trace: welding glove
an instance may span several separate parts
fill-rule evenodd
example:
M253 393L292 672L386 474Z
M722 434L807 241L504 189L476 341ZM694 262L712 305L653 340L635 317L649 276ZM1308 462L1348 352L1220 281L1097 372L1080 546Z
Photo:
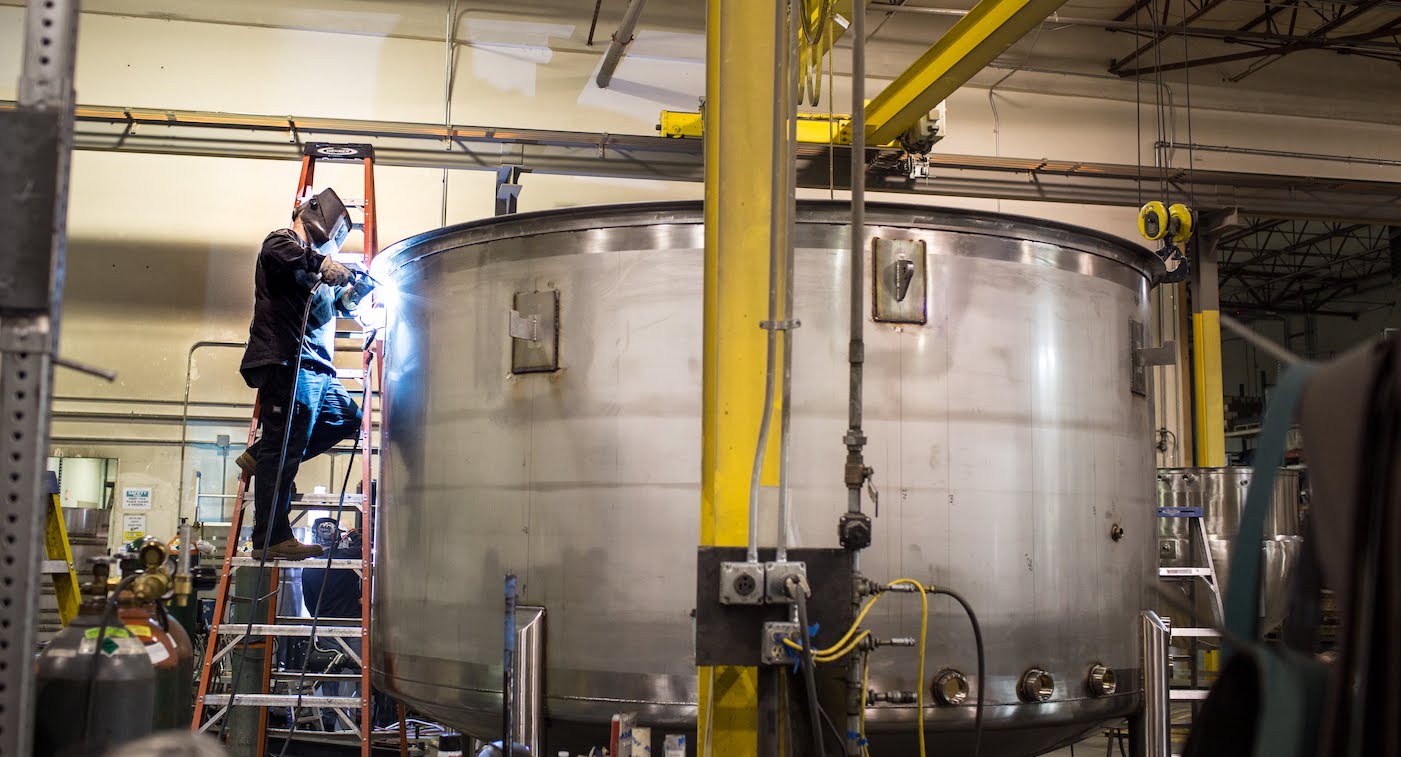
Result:
M348 286L341 295L341 306L347 310L354 310L361 300L375 288L375 282L361 270L352 270L352 277Z
M323 261L320 267L320 272L323 283L333 286L340 286L346 284L351 278L351 271L343 265L334 260L331 256L326 256Z

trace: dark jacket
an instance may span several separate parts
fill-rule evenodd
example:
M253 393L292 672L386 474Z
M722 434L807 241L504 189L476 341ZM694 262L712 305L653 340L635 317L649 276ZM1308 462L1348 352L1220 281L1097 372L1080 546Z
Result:
M302 368L333 375L334 331L341 287L320 286L319 271L325 256L302 243L292 231L284 229L269 234L264 241L256 263L254 312L250 323L248 344L240 366L241 373L250 387L260 387L267 366L289 366L299 354L298 363ZM302 320L309 296L313 299L304 332Z
M361 579L354 570L310 567L319 564L324 565L325 557L308 559L301 571L301 585L304 605L309 613L316 613L318 597L324 589L325 594L320 599L319 617L332 618L357 618L361 616ZM335 548L328 551L328 556L333 559L362 559L361 549L345 548Z

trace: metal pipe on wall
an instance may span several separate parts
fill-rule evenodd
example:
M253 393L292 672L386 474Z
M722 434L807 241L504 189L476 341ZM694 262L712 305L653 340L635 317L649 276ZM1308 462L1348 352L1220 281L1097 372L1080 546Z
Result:
M503 647L502 688L502 720L501 725L502 743L501 756L514 754L513 740L515 736L515 667L517 636L516 614L517 608L517 577L513 574L507 574L504 579L504 624Z
M1381 158L1360 157L1330 154L1308 153L1301 152L1190 143L1168 142L1157 143L1159 147L1175 150L1179 149L1204 152L1215 152L1256 156L1370 165L1393 167L1401 166L1401 160Z
M634 39L633 33L646 0L631 0L620 24L613 36L596 79L597 85L601 88L607 88L616 69L624 55L627 47Z
M786 90L783 85L786 62L784 39L784 1L775 0L773 71L774 98L770 119L770 148L774 163L770 184L768 284L766 320L759 324L765 331L765 357L764 390L759 429L749 487L748 536L746 560L752 563L758 562L759 516L759 494L772 421L775 398L775 380L779 326L778 295L786 210L776 199L784 192L785 173L780 169L779 158L784 149L783 124L787 116L783 97L777 93ZM787 513L781 512L777 560L786 558L785 536L781 525Z
M448 10L444 36L445 56L444 126L449 129L451 125L451 112L453 73L454 41L457 15L458 0L450 0ZM441 212L440 225L446 227L449 184L449 169L443 168L441 179ZM449 150L452 142L448 140Z
M851 159L850 304L848 430L844 440L848 452L845 469L845 480L848 490L848 515L861 513L861 488L868 476L862 452L866 440L862 428L864 341L864 300L865 218L864 212L866 127L865 110L865 32L864 15L859 5L851 18L852 48L851 102ZM860 733L863 713L861 690L861 655L849 655L847 675L848 685L847 733ZM850 551L852 572L856 576L860 565L860 544L853 547L842 540ZM857 739L848 737L845 750L850 757L857 757L863 750ZM853 611L859 607L860 597L853 594Z
M210 347L225 348L245 348L247 343L241 342L210 340L201 340L192 344L187 353L187 361L182 408L179 472L179 481L177 496L177 523L180 518L186 517L184 500L186 451L189 416L189 400L192 382L193 360L195 352L202 348Z
M796 243L796 181L797 109L800 96L799 80L803 73L799 70L800 0L790 0L788 39L787 86L785 98L786 139L783 144L783 159L786 193L785 221L783 231L783 277L782 316L784 320L780 406L779 503L778 537L781 552L777 559L786 560L786 548L789 543L790 497L791 408L793 340L799 324L794 315L794 285L795 273L794 250Z

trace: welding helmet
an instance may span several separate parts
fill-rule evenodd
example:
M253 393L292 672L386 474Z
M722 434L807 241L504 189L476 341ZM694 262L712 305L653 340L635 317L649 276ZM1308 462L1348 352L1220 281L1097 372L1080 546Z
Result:
M316 543L324 547L335 547L339 541L339 525L335 519L331 518L317 518L313 525L313 535Z
M297 207L292 216L293 220L301 219L310 244L324 254L338 252L350 231L352 223L346 207L333 189L327 188L311 197Z

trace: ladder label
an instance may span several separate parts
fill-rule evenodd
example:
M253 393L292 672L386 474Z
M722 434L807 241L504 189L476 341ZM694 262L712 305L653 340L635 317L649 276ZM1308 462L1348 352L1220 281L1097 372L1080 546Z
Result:
M1199 507L1157 507L1158 518L1199 518L1203 517L1203 508Z
M1207 568L1201 567L1163 567L1159 569L1159 577L1207 577L1213 575L1213 571Z

